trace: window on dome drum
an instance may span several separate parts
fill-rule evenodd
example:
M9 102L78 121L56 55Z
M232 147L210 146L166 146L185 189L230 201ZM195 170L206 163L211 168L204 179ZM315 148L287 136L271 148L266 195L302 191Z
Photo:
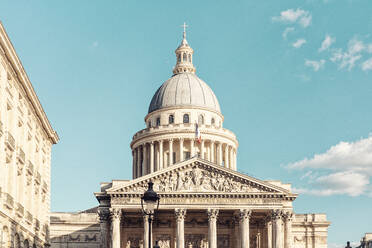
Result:
M179 54L177 57L177 61L180 62L181 60L181 56Z
M191 54L189 54L188 56L188 60L191 64Z
M211 125L214 125L215 123L215 119L213 117L211 120Z
M151 128L151 121L149 121L148 124L148 128Z
M174 115L169 115L169 124L173 124L174 122Z
M156 120L156 126L160 126L160 118L159 116Z
M185 54L183 54L183 61L186 62L187 60L187 55Z
M199 125L204 125L204 116L203 115L199 115L198 122Z
M183 117L183 123L189 123L189 115L188 114L184 114Z

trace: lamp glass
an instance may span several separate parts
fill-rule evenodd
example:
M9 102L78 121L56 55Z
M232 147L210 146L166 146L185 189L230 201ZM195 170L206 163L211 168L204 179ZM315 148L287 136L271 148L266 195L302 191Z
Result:
M152 212L154 211L156 204L156 202L154 201L145 201L145 207L147 211Z

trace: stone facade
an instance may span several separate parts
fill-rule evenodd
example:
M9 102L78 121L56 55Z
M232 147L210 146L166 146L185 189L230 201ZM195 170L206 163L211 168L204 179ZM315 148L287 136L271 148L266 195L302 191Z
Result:
M51 126L45 114L21 63L1 23L0 24L0 247L43 247L49 245L50 181L51 151L52 145L58 143L58 136Z
M101 184L101 191L94 193L99 203L96 216L89 215L91 222L86 221L86 213L68 214L53 214L51 233L52 239L52 247L67 247L67 241L79 237L79 243L68 243L68 247L134 248L148 248L150 242L157 241L160 248L327 248L327 231L329 224L324 214L295 214L292 205L298 194L292 193L290 184L284 184L278 181L263 181L237 172L237 155L238 142L234 133L223 127L223 117L216 97L208 85L194 74L196 70L192 63L193 51L186 40L186 32L176 52L176 65L173 71L174 75L157 90L150 104L149 111L145 118L146 128L136 133L130 145L133 157L132 165L133 171L132 180L116 180ZM142 211L141 197L147 189L149 182L153 182L154 186L160 197L160 204L152 223ZM97 237L94 241L83 237Z

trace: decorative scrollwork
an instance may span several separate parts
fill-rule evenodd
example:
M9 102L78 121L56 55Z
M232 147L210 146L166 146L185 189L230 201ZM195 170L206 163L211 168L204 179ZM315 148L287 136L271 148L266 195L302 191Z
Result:
M176 208L175 211L176 220L179 221L181 221L185 219L186 215L186 209Z

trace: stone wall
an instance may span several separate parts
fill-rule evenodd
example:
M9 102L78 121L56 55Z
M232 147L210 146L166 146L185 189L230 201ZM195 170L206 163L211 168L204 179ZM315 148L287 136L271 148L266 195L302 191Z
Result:
M292 225L293 245L294 248L327 248L328 227L331 223L327 221L326 214L296 214Z
M83 212L75 213L51 213L51 228L50 232L51 240L51 248L100 248L100 229L98 216L95 209L91 209L93 210Z

